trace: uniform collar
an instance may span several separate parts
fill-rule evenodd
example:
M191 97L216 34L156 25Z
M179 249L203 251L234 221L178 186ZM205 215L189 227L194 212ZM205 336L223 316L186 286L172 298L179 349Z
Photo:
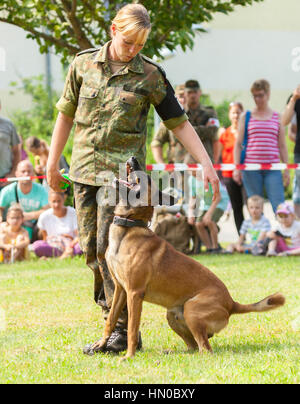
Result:
M128 64L125 70L129 70L136 73L144 73L144 68L142 59L140 55L139 54L133 58ZM107 53L108 53L108 49L112 41L108 41L103 47L101 47L97 54L95 58L95 62L98 62L103 63L108 62L108 58Z

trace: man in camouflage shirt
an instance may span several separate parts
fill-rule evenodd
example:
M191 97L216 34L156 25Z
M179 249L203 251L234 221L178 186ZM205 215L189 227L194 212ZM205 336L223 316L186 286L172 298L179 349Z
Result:
M202 92L200 86L197 80L189 80L185 83L186 105L187 103L186 112L190 121L202 142L212 162L214 163L218 152L218 130L219 124L216 113L213 107L200 105L200 99Z

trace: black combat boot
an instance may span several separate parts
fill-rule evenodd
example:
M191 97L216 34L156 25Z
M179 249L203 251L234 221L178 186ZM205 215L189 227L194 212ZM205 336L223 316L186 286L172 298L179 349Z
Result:
M98 352L109 352L118 353L127 350L127 330L118 328L113 331L113 332L108 340L105 348L97 349L92 349L92 344L89 344L84 347L83 352L84 354L92 356L93 355ZM138 341L137 350L141 350L142 348L142 341L141 334L139 331L139 337Z

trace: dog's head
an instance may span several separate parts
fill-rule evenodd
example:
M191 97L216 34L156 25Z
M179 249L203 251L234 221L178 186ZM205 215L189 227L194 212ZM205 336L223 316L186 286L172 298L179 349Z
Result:
M120 207L122 207L122 213L124 216L124 212L127 208L127 212L131 214L134 208L136 214L138 209L142 214L143 208L145 212L151 210L151 214L152 216L154 206L161 205L171 206L177 203L177 199L172 196L161 191L159 189L153 180L142 170L138 161L135 157L131 157L126 163L127 176L126 180L122 179L114 179L114 185L117 189L119 194L119 203L117 209L120 215Z

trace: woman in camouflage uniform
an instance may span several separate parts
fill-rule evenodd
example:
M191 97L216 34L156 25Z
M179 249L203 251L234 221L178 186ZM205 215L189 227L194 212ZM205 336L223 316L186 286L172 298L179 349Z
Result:
M166 127L170 129L197 161L203 163L206 186L211 181L216 196L219 191L219 182L210 160L199 138L188 121L186 114L178 102L162 68L140 53L148 37L151 27L148 11L140 4L130 4L119 10L111 26L112 40L99 49L90 49L77 54L69 69L62 96L57 104L59 113L53 134L47 168L48 182L52 189L59 191L63 179L58 169L58 162L68 138L74 121L76 124L70 173L69 175L74 184L74 192L81 248L86 256L87 265L93 270L95 278L94 299L102 308L106 317L112 302L113 290L113 283L104 258L108 242L108 230L113 218L114 206L100 206L97 202L98 191L105 192L111 184L111 173L118 174L119 165L134 155L145 167L146 149L146 123L150 104L153 104ZM120 317L115 331L108 342L106 351L120 351L127 348L127 313L125 309ZM89 346L84 353L94 354L93 349Z

